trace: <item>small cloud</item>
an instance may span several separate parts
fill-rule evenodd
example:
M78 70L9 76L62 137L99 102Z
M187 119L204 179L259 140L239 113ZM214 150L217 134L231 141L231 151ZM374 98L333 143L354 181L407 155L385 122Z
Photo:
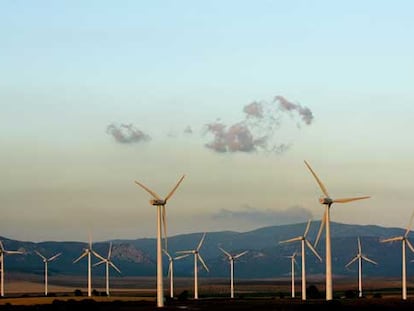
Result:
M301 106L302 105L292 103L282 96L275 96L274 101L279 103L279 107L284 111L292 111L296 110L301 117L303 122L308 125L312 124L313 118L313 114L311 110L309 108Z
M131 124L122 124L118 126L113 123L107 126L106 133L112 136L115 140L117 142L125 144L138 143L138 142L147 141L151 139L151 137L142 131L136 128Z
M297 223L307 221L312 218L312 213L307 209L297 206L283 210L261 209L256 208L246 205L239 210L233 211L226 209L221 209L211 217L215 220L223 220L227 221L230 220L238 223L261 226L266 225L279 225Z

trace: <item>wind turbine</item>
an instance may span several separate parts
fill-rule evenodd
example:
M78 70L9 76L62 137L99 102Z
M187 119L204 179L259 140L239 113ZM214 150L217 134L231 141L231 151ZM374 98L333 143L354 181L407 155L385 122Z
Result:
M305 261L306 263L305 256L305 244L314 254L322 263L322 259L315 249L306 237L308 233L310 226L311 220L309 220L306 227L304 234L301 236L279 242L280 243L289 243L297 241L301 241L301 245L302 269L302 300L306 300L306 272Z
M231 280L230 284L231 294L231 298L234 298L234 261L240 257L246 254L249 251L245 251L241 253L234 255L232 255L224 249L220 247L218 248L227 256L230 263L230 268Z
M410 232L410 228L412 224L414 213L413 213L407 227L404 235L386 239L379 241L384 243L389 242L398 241L402 241L402 299L405 300L407 299L407 293L406 274L406 244L407 244L411 251L414 252L414 248L410 241L408 239L408 235Z
M174 269L173 264L175 260L178 260L186 257L190 255L191 254L180 255L182 256L172 257L164 248L163 251L166 255L168 257L169 261L168 275L170 279L170 297L173 298L174 296L174 284L173 280L174 276Z
M324 216L321 221L321 223L317 237L314 246L316 247L317 244L324 226L326 227L325 231L326 249L325 259L326 271L326 300L333 300L332 275L332 263L331 248L330 225L330 208L333 203L347 203L353 201L370 198L370 196L366 196L346 198L332 199L329 194L325 186L321 181L306 160L304 165L306 165L316 180L324 196L319 198L319 202L325 206Z
M62 253L58 253L48 258L47 258L39 252L36 249L35 252L39 257L41 257L44 263L44 272L45 290L45 296L49 295L48 294L48 263L54 260L59 257Z
M23 254L23 252L19 251L15 251L7 250L5 249L3 244L1 240L0 242L0 265L1 271L0 269L1 275L1 282L0 280L1 289L0 291L1 297L4 297L4 276L5 272L4 265L4 256L5 254L9 255L14 254Z
M86 256L88 257L88 297L91 297L91 284L92 280L91 271L91 256L92 252L96 257L96 251L95 253L92 249L92 243L91 236L89 236L89 246L88 248L84 248L83 253L76 259L72 262L74 263L78 262L81 259Z
M147 187L143 184L137 181L134 182L141 187L146 191L154 198L150 200L150 204L157 207L157 307L164 307L163 287L162 256L161 238L162 240L162 232L161 228L164 227L165 243L166 241L166 231L167 227L166 220L166 213L165 206L168 200L174 193L184 178L185 176L184 174L167 196L163 199L156 193Z
M190 250L181 251L177 251L177 253L186 254L193 254L194 256L194 299L198 299L198 269L197 265L199 259L200 261L207 272L209 272L209 270L203 259L199 253L199 251L205 238L206 233L204 233L196 249Z
M362 254L360 238L358 236L358 252L356 256L344 267L347 267L351 265L351 264L357 260L358 260L358 281L359 297L362 297L362 259L366 261L374 264L377 265L377 262L376 262Z
M93 266L97 266L101 264L105 263L106 269L106 294L109 298L110 293L109 290L109 266L110 266L116 270L117 272L121 274L121 272L117 266L110 260L112 249L112 243L110 242L108 253L107 257L105 258L103 257L99 254L93 251L94 255L99 259L101 260L93 265Z
M297 256L297 252L295 252L290 256L286 256L286 257L291 259L291 293L292 291L291 296L293 298L295 298L295 267L296 261L295 257Z

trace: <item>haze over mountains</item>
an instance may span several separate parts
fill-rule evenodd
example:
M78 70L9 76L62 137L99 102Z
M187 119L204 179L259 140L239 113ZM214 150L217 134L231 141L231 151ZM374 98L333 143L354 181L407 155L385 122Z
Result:
M300 242L279 245L280 241L296 237L304 233L306 223L265 227L247 232L222 231L218 232L207 232L205 240L200 251L211 272L200 270L200 277L228 277L229 267L227 259L220 250L219 246L232 253L238 253L248 249L247 254L237 260L235 267L237 278L272 278L290 275L290 259L286 257L291 255L296 251L300 253ZM357 262L348 269L344 267L357 253L357 238L361 237L362 253L376 261L378 265L364 262L363 274L371 276L401 276L401 242L381 243L379 240L404 234L405 228L389 228L372 225L356 225L332 222L331 227L332 249L332 262L334 275L357 275ZM6 255L5 261L6 273L17 272L43 274L43 261L34 253L35 249L48 257L61 251L63 255L49 265L49 275L81 275L86 273L86 258L73 265L73 260L77 258L88 245L84 242L32 242L11 240L1 236L5 249L26 251L24 255ZM131 240L113 240L112 261L123 271L121 276L151 276L156 274L156 256L155 237ZM176 251L194 249L201 239L203 232L192 233L168 237L168 251L174 256ZM193 275L193 257L189 257L175 261L174 270L176 277L188 277ZM307 249L306 256L308 275L319 275L325 273L325 263L320 261ZM104 257L108 254L109 241L93 243L93 249ZM414 264L409 261L414 259L414 255L407 247L407 276L414 275ZM308 238L313 243L320 225L319 220L311 223ZM323 259L325 255L323 233L317 249ZM104 275L103 265L93 268L93 274ZM168 259L164 257L165 275L167 272ZM298 258L298 270L300 269L300 258ZM112 276L118 276L114 270ZM99 261L94 257L93 262Z

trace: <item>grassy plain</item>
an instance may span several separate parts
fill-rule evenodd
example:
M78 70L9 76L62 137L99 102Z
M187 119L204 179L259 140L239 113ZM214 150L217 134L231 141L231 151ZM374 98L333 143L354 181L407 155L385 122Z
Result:
M357 289L357 280L346 278L334 278L334 300L329 302L324 300L324 281L323 276L308 279L307 286L313 286L318 289L321 297L311 299L308 291L308 300L304 303L300 298L300 278L296 283L296 298L291 298L290 278L261 279L255 280L247 279L235 280L236 299L229 300L229 283L227 279L199 278L199 300L193 300L193 278L176 278L175 283L175 299L166 299L164 310L171 310L256 310L302 310L315 308L319 310L403 310L414 309L414 285L413 280L408 280L408 300L402 301L401 297L401 282L398 278L388 279L366 278L364 282L364 298L360 299L350 297ZM100 295L105 292L105 279L101 277L93 277L94 296L86 297L86 278L81 276L73 277L53 276L49 278L49 289L50 297L44 297L44 285L42 277L38 275L9 275L5 282L5 297L0 299L0 310L72 310L78 307L85 307L95 310L126 310L156 310L155 295L155 278L129 277L111 277L111 297ZM168 282L166 278L164 286L168 297ZM83 296L75 296L75 290L80 290Z

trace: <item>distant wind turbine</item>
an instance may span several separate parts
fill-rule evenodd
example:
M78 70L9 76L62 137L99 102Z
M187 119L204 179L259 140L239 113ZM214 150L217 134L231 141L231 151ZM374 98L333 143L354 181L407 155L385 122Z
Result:
M99 254L95 252L94 253L94 254L97 258L101 260L93 265L93 266L97 266L101 264L105 263L106 269L106 294L109 298L110 293L109 288L109 272L110 266L114 269L119 273L121 274L121 272L117 266L110 260L111 256L112 248L112 243L110 243L107 257L105 258L103 257Z
M174 193L184 178L185 176L184 174L167 196L163 199L156 193L147 187L143 184L137 181L134 182L141 187L146 191L154 198L150 200L150 204L157 207L157 307L163 307L164 305L163 289L162 252L161 239L162 241L162 227L164 228L165 242L166 242L167 231L166 214L165 206L168 200Z
M92 296L91 289L92 278L91 273L91 254L94 254L96 257L96 252L93 251L92 246L92 240L90 234L89 236L89 243L88 248L84 248L83 253L76 259L72 262L74 263L78 262L81 259L86 256L88 257L88 297L90 297Z
M295 264L297 264L296 261L295 257L297 256L297 252L295 252L290 256L285 256L290 259L291 259L291 297L294 298L295 298Z
M45 296L49 295L48 294L48 263L58 258L62 253L58 253L48 258L47 258L39 252L36 249L35 252L39 257L41 257L44 263L44 272L45 290Z
M370 259L363 254L362 254L360 238L358 236L358 252L356 256L349 262L348 263L345 267L349 267L351 264L357 260L358 260L358 283L359 297L362 297L362 259L366 261L374 264L377 265L377 262L376 262L371 259Z
M306 257L305 248L305 244L314 254L322 263L322 259L315 249L306 237L308 233L310 226L311 220L309 220L306 227L304 234L301 236L279 242L280 243L289 243L297 241L301 241L301 245L302 269L302 300L306 300L306 269L305 262L306 264L305 255Z
M370 198L370 196L366 196L346 198L332 199L329 195L327 190L325 186L321 181L306 160L304 165L306 165L316 180L320 188L324 195L319 198L319 202L325 206L325 210L324 214L314 246L316 247L320 237L322 231L325 225L326 255L325 254L326 275L326 300L333 300L332 274L332 264L331 247L330 224L330 208L333 203L345 203L358 200Z
M205 238L206 233L204 233L196 249L190 250L181 251L177 251L177 253L186 254L193 254L194 256L194 299L198 299L198 269L197 265L199 259L200 261L207 272L209 272L209 270L203 259L199 253L199 251Z
M402 299L405 300L407 299L407 292L406 273L406 244L408 245L409 249L413 252L414 252L414 248L410 241L408 239L408 235L410 232L410 228L412 224L414 213L413 213L410 219L409 223L407 227L404 235L386 239L381 240L382 243L398 241L402 241Z
M23 252L19 251L15 251L7 250L5 249L3 244L1 240L0 242L0 265L1 279L0 283L1 287L0 293L1 291L1 297L4 297L4 276L5 272L4 263L4 255L21 254L23 254Z
M182 256L172 257L164 248L163 251L165 253L169 260L169 266L167 275L169 276L170 282L170 297L173 298L174 296L174 261L177 260L184 258L189 256L191 254L180 255Z
M230 265L230 278L231 276L230 282L230 286L231 298L234 298L234 261L240 257L246 254L249 251L245 251L235 255L232 255L224 249L220 247L219 248L227 257L229 261Z

